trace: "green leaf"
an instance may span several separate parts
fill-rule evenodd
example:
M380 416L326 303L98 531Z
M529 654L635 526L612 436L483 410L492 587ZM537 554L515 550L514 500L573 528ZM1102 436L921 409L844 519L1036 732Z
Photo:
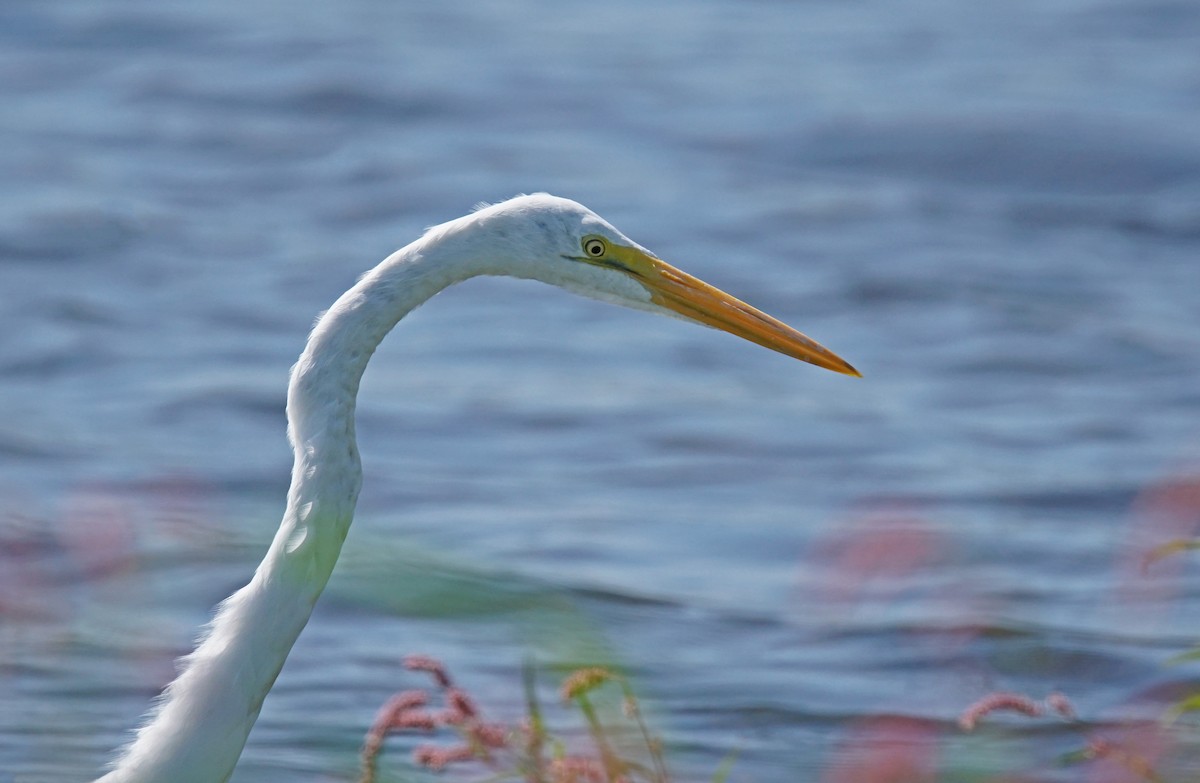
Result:
M1200 648L1196 648L1173 656L1165 661L1166 665L1176 665L1193 661L1200 660Z
M712 783L726 783L727 780L737 758L738 752L735 750L726 755L715 771L712 779Z
M1184 714L1200 710L1200 693L1197 693L1183 699L1172 705L1166 712L1164 716L1164 722L1169 725Z
M1143 572L1148 571L1149 567L1158 561L1183 551L1200 549L1200 539L1174 539L1156 547L1143 558L1142 565Z

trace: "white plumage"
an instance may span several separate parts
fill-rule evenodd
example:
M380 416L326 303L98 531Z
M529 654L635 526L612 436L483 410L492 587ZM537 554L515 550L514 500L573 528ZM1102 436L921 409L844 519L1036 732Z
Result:
M714 326L779 351L839 372L858 375L847 363L797 331L660 261L581 204L545 194L518 197L429 229L424 236L388 257L335 302L319 319L291 375L287 402L288 434L295 454L292 479L281 527L251 581L222 603L195 651L181 661L181 673L166 689L141 729L99 783L222 783L231 775L264 700L332 572L351 521L362 478L354 428L355 401L363 371L378 344L403 316L446 287L477 275L503 275L536 279L597 299Z

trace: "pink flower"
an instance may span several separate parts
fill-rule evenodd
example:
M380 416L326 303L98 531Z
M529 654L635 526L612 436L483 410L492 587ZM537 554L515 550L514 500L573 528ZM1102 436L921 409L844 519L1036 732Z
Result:
M834 757L821 776L822 783L934 783L937 779L937 749L938 731L935 722L918 719L892 716L867 719L854 726L835 753Z
M409 655L404 660L405 668L416 671L425 671L431 675L440 688L449 688L453 685L442 663L428 655Z
M445 698L452 713L460 717L459 722L478 717L478 710L472 699L463 690L456 688L451 688L445 693Z
M963 731L972 731L982 718L995 711L1004 710L1015 711L1031 717L1037 717L1043 715L1043 708L1035 701L1024 695L1010 692L994 692L983 697L972 704L960 715L958 722Z
M594 759L581 756L567 756L551 761L549 769L553 783L606 783L606 774L602 765Z
M560 693L564 701L569 701L594 689L605 682L615 678L613 672L601 667L589 667L574 671L562 684Z
M1060 692L1052 692L1045 700L1046 706L1057 713L1066 720L1073 720L1078 716L1072 704L1066 696Z
M414 749L413 754L415 763L436 772L442 771L452 763L474 760L476 756L472 748L468 745L459 745L447 747L442 747L427 745L421 745Z
M502 749L507 747L510 733L507 727L502 724L478 724L472 731L473 738L481 745L487 748Z

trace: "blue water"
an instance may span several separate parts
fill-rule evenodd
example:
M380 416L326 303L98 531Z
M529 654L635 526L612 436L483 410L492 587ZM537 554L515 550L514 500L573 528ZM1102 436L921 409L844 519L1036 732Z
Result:
M680 779L705 779L732 752L735 781L851 780L846 766L880 751L868 729L879 716L912 719L942 779L1024 774L1035 780L1098 780L1112 768L1058 765L1059 758L1190 691L1197 669L1163 664L1197 639L1200 580L1184 555L1142 573L1137 560L1151 545L1197 532L1200 468L1200 4L1164 1L913 2L455 3L109 2L6 0L0 17L0 781L80 781L97 772L164 682L213 605L247 579L277 524L290 463L282 412L286 374L314 317L369 267L430 225L519 192L544 190L580 200L665 258L806 331L862 369L863 381L834 376L712 331L586 302L536 284L479 279L452 290L404 321L376 356L362 387L359 422L366 483L340 568L266 704L234 781L352 781L363 731L391 691L420 684L397 663L409 651L436 654L500 717L521 714L520 662L614 661L629 670ZM992 689L1068 694L1082 722L1000 720L967 736L953 722L965 705ZM1160 764L1182 781L1200 772L1188 723ZM389 780L411 775L403 740L386 757Z

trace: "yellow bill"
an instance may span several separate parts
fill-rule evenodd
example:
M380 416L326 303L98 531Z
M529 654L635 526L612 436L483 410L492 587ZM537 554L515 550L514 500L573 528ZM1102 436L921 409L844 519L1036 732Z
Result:
M609 263L628 272L650 291L652 302L687 318L727 332L788 356L837 372L858 377L862 376L853 366L819 343L769 315L647 253L628 247L608 247L606 255Z

